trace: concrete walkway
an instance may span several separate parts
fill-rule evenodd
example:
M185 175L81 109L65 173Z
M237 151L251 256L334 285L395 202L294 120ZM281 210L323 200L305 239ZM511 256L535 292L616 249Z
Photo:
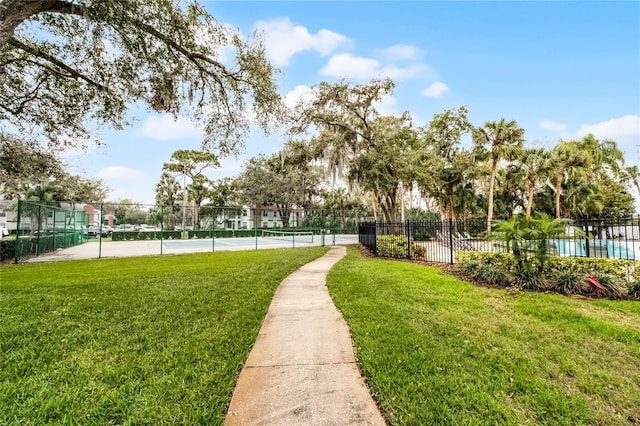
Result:
M326 286L326 275L330 268L346 254L345 246L333 246L326 255L304 266L283 281L276 292L255 344L241 373L226 418L226 425L385 425L384 420L369 393L357 368L348 327L333 303Z

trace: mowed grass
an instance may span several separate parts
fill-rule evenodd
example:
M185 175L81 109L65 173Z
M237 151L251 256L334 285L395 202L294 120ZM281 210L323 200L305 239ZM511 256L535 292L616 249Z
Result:
M296 249L217 253L2 266L0 270L0 424L221 424L240 370L254 342L275 290L286 276L304 264L324 254L327 248Z
M405 425L481 425L485 424L624 425L640 423L640 303L631 301L581 300L550 294L524 292L509 294L504 290L480 288L441 273L438 269L409 263L363 257L351 247L348 256L330 271L328 285L333 298L351 328L360 368L389 423Z

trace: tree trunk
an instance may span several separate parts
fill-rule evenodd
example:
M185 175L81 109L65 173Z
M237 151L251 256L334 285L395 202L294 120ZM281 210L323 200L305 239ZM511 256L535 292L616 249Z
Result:
M392 224L397 222L397 216L396 191L394 190L382 195L382 199L379 204L381 205L386 223Z
M282 225L283 228L289 228L289 224L290 206L283 204L277 204L278 211Z
M640 181L637 179L633 179L634 187L635 185L637 192L638 190L638 194L640 197Z
M194 231L196 231L200 230L199 214L200 210L200 205L201 201L197 203L194 199L193 204L193 225Z
M88 10L85 6L74 4L70 1L58 0L32 0L28 1L22 0L2 0L0 7L0 46L4 46L13 35L16 28L23 22L33 16L47 11L66 14L81 15L86 15Z
M556 176L555 201L556 217L556 218L560 218L561 217L560 210L560 199L562 190L562 186L563 176L560 174Z
M405 204L404 195L405 195L404 191L404 187L401 181L399 184L399 185L401 200L401 222L404 223L405 221Z
M487 236L490 236L491 232L491 228L493 216L494 202L494 185L495 177L497 169L497 160L494 159L492 162L492 168L490 177L489 194L488 204L487 227Z
M531 215L532 207L533 203L533 199L535 188L535 183L530 181L528 187L528 196L526 210L526 215L529 216Z

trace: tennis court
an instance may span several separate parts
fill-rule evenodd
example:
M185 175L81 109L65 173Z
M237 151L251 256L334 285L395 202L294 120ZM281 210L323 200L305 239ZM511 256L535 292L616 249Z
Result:
M294 233L276 232L271 231L254 237L210 238L177 240L156 240L104 242L90 242L29 259L27 262L41 262L116 257L126 257L167 254L179 254L205 252L251 250L275 248L285 248L354 244L358 244L358 235L341 234L320 235L301 232Z

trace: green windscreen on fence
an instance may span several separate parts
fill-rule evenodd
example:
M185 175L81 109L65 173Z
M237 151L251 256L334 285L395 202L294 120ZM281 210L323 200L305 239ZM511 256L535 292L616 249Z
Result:
M19 200L15 208L17 216L14 252L16 262L32 257L81 244L87 241L87 216L84 210L76 208L72 205L65 207L60 207L34 202Z

